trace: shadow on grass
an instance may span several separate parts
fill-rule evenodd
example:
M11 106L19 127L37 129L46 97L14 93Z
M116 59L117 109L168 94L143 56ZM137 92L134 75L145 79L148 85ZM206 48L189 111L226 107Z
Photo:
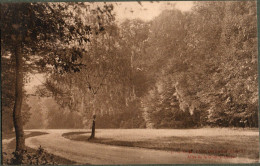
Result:
M63 133L62 136L64 137L74 135L78 135L82 134L91 133L90 131L86 132L73 132Z
M257 160L259 159L259 148L258 136L243 136L245 135L240 136L236 135L232 136L205 136L175 137L177 136L172 137L152 138L139 141L129 141L119 140L111 138L95 138L88 141L89 135L81 135L91 132L72 132L63 134L63 138L64 137L71 140L79 141L96 143L109 145L131 147L135 147L160 150L168 151L171 153L178 152L182 152L195 154L199 154L219 156L236 157L240 157L252 159Z

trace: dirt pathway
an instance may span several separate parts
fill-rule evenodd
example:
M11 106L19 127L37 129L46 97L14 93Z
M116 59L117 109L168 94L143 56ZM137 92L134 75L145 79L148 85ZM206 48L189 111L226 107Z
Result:
M76 162L79 164L137 164L186 164L193 163L191 164L200 163L252 163L257 161L249 159L241 158L221 158L217 156L210 158L191 158L190 154L188 153L166 152L168 151L155 150L140 148L122 147L83 142L69 140L61 136L63 133L68 132L63 130L46 130L49 134L33 137L26 139L26 145L32 148L36 148L40 146L40 145L50 153Z

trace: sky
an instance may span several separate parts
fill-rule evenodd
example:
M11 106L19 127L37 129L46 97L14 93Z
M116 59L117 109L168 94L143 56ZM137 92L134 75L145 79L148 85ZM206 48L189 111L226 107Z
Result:
M182 11L188 11L192 8L193 4L193 1L161 1L159 2L152 2L154 3L148 2L141 2L141 6L138 2L117 2L115 6L115 11L117 15L116 18L120 20L129 19L134 19L138 18L143 20L148 21L159 15L164 9L171 8L175 3L175 8L176 8Z
M44 74L30 74L29 77L30 77L28 82L26 83L24 87L26 91L27 94L34 94L36 89L36 86L42 85L45 81L45 79Z
M135 1L132 2L116 2L114 10L116 14L116 18L120 21L122 21L125 19L137 19L137 18L141 19L145 21L149 21L160 14L163 10L168 8L168 9L175 5L175 9L176 8L184 12L189 11L192 7L194 2L190 1L168 1L152 2L154 3L148 2L141 2L141 4ZM34 87L42 84L45 80L43 75L41 74L37 74L35 75L30 75L30 81L25 86L27 93L34 93Z

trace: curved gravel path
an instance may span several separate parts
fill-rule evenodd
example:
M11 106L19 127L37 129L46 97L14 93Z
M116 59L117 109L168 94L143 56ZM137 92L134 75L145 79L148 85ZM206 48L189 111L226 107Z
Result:
M63 133L69 132L69 130L34 130L37 131L43 131L49 133L45 135L37 136L26 139L26 145L32 148L38 148L40 145L50 153L77 162L77 164L180 164L213 163L253 163L258 162L252 159L240 158L227 158L216 156L209 158L203 158L197 159L191 158L190 154L188 153L167 152L167 151L138 148L105 145L85 142L75 141L67 139L62 136Z

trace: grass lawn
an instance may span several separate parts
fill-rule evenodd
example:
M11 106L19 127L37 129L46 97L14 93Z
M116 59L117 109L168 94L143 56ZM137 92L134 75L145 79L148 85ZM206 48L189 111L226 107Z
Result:
M234 157L240 157L254 159L258 160L259 156L259 138L257 130L221 129L190 129L186 130L168 129L114 129L101 129L96 131L96 139L88 140L90 133L89 131L85 132L71 132L63 134L64 137L72 140L81 141L85 141L103 144L120 146L137 147L143 148L163 150L168 151L172 153L181 152L197 153L209 155L223 156Z
M12 152L16 151L15 150L16 143L15 139L14 139L9 142L10 143L4 144L3 143L2 150L4 155L3 156L3 163L4 165L7 164L7 159L10 159L12 156ZM75 162L68 160L64 158L62 158L58 156L53 155L53 157L54 161L60 165L70 165L75 164ZM25 138L27 138L42 135L47 134L49 133L41 132L32 132L26 135L25 134ZM2 134L4 140L5 139L10 139L15 137L15 134L13 133L10 133L6 134ZM26 148L28 153L35 153L36 151L37 150L27 147ZM49 155L51 155L50 153Z

